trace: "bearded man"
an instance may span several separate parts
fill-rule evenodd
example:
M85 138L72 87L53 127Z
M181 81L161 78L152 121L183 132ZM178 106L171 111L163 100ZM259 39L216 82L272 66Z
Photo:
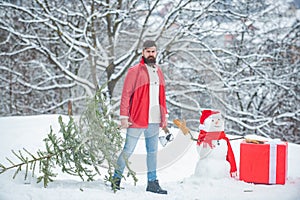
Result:
M159 184L156 173L159 129L160 127L165 129L167 126L167 114L165 90L165 82L162 70L156 63L157 51L157 47L154 41L148 40L143 43L142 57L139 63L133 67L129 68L124 83L122 93L120 108L121 127L127 129L124 147L117 161L117 166L113 178L112 188L119 190L123 172L126 165L126 162L132 154L142 133L144 133L147 156L147 176L148 182L146 191L162 194L167 194L167 191L162 189Z

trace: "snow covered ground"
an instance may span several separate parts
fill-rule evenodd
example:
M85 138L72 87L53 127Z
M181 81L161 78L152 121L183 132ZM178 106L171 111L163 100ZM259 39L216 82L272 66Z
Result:
M196 145L188 137L181 134L176 134L177 129L173 128L171 130L175 135L175 139L164 148L160 146L159 153L159 166L158 175L161 186L168 191L168 195L161 195L145 192L146 182L146 175L144 171L144 162L139 162L133 168L138 172L137 177L139 180L135 186L130 178L122 182L121 186L125 188L115 194L111 191L109 186L105 185L102 177L93 182L83 182L74 177L59 173L55 181L49 184L48 188L43 188L43 184L37 184L35 178L25 181L21 171L14 180L12 177L15 171L12 170L0 175L0 200L61 200L70 199L74 200L125 199L175 199L186 200L195 199L210 200L217 199L228 200L237 199L241 200L248 199L263 200L268 199L277 200L300 200L300 145L288 143L288 175L286 185L268 185L247 183L231 178L213 179L206 177L197 177L193 175L198 160L197 156ZM31 152L35 152L39 149L43 149L43 140L50 131L50 124L56 134L59 127L58 122L58 115L41 115L37 116L15 117L4 117L0 118L0 163L7 164L5 157L13 158L12 150L20 150L24 147ZM143 139L142 137L132 158L133 159L141 159L143 156ZM237 165L239 165L239 147L241 140L233 140L231 143L236 157Z

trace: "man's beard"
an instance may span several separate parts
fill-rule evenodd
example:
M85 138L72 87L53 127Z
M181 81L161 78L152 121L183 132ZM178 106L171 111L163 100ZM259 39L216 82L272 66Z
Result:
M156 58L152 56L151 56L147 58L144 57L144 62L149 65L153 66L156 62Z

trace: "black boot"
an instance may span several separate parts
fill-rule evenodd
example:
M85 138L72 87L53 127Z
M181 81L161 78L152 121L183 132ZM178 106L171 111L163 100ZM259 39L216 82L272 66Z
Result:
M113 177L115 178L112 178L111 185L111 187L113 191L120 190L120 187L121 179L117 177Z
M159 184L158 180L154 180L156 181L148 181L148 184L146 190L147 191L160 194L167 194L167 191L162 189Z

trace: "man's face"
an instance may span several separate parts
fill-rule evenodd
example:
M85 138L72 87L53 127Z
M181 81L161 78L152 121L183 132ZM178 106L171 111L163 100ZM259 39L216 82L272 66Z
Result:
M150 48L145 48L142 53L143 57L150 63L155 63L156 61L157 52L156 47L148 47Z

